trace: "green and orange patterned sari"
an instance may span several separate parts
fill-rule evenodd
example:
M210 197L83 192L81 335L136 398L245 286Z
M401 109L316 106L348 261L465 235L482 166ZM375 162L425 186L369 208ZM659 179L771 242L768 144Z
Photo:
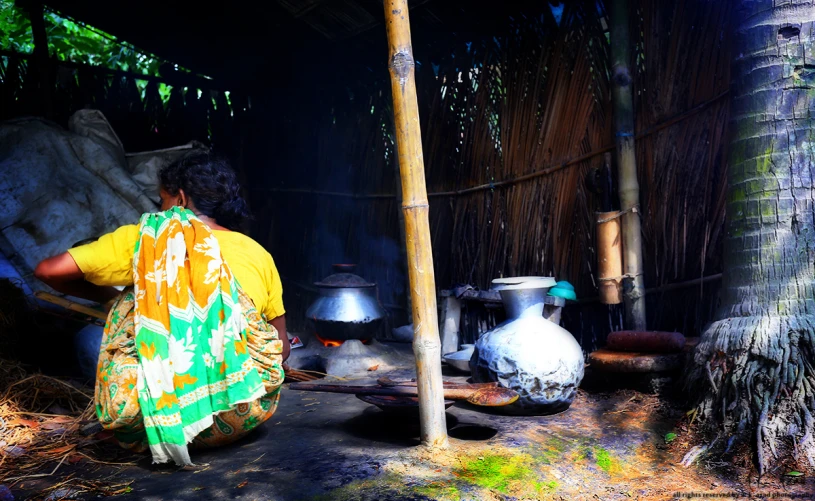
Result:
M187 445L213 446L234 441L269 418L275 412L283 379L282 346L275 329L266 323L242 291L221 255L217 240L209 228L190 211L176 207L169 211L143 215L133 263L134 288L124 293L113 307L106 325L100 355L96 391L97 415L105 428L113 431L122 445L136 449L150 448L155 463L173 461L181 466L191 464Z

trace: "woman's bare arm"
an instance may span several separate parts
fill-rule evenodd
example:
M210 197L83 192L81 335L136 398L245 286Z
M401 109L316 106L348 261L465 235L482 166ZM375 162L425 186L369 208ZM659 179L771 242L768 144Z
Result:
M270 324L275 327L278 332L279 337L283 344L283 351L282 355L283 361L287 360L290 354L291 348L286 329L286 324L285 315L281 315L269 321Z
M83 273L69 253L65 252L56 256L46 259L39 263L34 272L35 277L56 290L65 294L94 301L105 305L121 293L113 287L98 286L86 281Z

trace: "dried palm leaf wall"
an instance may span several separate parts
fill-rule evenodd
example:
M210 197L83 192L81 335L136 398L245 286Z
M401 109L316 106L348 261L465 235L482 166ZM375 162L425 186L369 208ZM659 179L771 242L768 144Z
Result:
M88 107L102 110L129 152L146 151L176 146L195 140L210 144L225 155L236 155L239 139L235 129L248 106L247 98L239 93L228 94L222 89L213 88L207 82L188 75L172 76L165 79L81 64L52 60L49 73L53 78L51 119L62 126L67 126L68 118L77 110ZM42 97L38 88L39 76L30 55L0 50L0 120L29 116L45 116ZM161 85L170 91L170 98L165 102L158 91Z
M621 323L620 311L590 301L596 295L594 225L597 196L586 188L586 177L602 164L612 142L608 44L602 4L569 1L561 14L548 8L513 21L508 31L450 48L450 56L424 60L417 50L417 75L438 288L464 283L486 288L494 277L517 275L552 275L572 282L585 302L567 309L565 322L589 350ZM265 106L277 112L273 126L260 127L251 145L274 143L268 166L252 171L256 235L268 245L286 279L286 299L290 321L299 329L313 293L308 284L329 273L331 262L358 262L360 274L379 283L382 302L390 305L394 324L404 321L406 279L400 241L398 192L385 61L368 74L338 75L340 93L332 93L324 80L286 105L271 97ZM727 3L710 0L632 1L632 43L636 43L637 150L642 196L647 287L655 288L715 274L720 271L729 70ZM716 296L716 280L700 285L649 294L649 321L652 328L675 329L694 334L707 319ZM480 321L472 317L466 322L474 330Z
M581 0L568 2L560 13L545 4L487 38L463 42L432 58L417 47L417 74L438 288L464 283L487 288L492 277L543 273L573 282L586 302L566 309L564 321L589 350L622 321L619 310L590 302L596 292L593 214L599 201L586 187L585 177L600 166L613 141L608 83L608 46L603 4ZM141 97L131 77L78 66L54 68L56 119L62 124L73 110L88 105L103 109L130 151L176 145L192 139L209 140L246 172L256 217L252 233L271 250L286 281L286 302L292 326L302 329L305 309L315 295L310 283L330 273L332 262L358 262L360 274L377 282L394 324L405 322L406 278L399 223L399 200L385 60L380 67L361 72L328 75L298 89L274 89L248 103L234 94L228 103L224 92L176 85L168 103L163 105L153 81ZM720 269L729 70L729 3L712 0L632 1L632 43L636 44L637 149L642 197L646 283L650 289L717 274ZM717 281L649 295L649 321L652 328L675 329L694 334L708 318L717 290ZM30 71L26 58L4 53L0 76L1 117L37 113L36 74ZM496 319L475 310L465 323L471 333Z
M730 69L731 2L684 0L676 2L640 2L637 14L641 40L640 56L636 78L637 98L637 128L640 134L651 132L637 141L642 206L646 209L643 227L647 286L654 287L720 274L724 213ZM656 327L673 328L696 334L711 315L720 283L714 281L705 285L650 295L650 314Z

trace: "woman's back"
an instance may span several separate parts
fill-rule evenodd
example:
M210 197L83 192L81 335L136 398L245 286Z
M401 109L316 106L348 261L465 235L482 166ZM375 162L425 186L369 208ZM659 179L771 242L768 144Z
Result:
M213 233L218 240L223 258L232 271L240 286L253 301L256 308L270 319L281 316L285 313L282 297L282 287L279 275L271 255L259 244L251 238L238 232L213 230ZM106 235L95 242L68 250L84 274L87 281L102 286L128 286L133 284L132 270L134 251L139 235L138 225L126 225Z
M189 156L161 170L161 212L143 214L139 226L124 226L92 242L39 263L34 276L66 294L112 305L97 353L95 405L100 421L126 449L150 450L156 463L173 460L178 466L192 464L187 445L193 437L200 446L217 446L237 440L271 417L277 406L284 375L282 365L290 348L285 330L280 279L271 256L251 238L235 232L250 214L234 172L227 164L206 156ZM112 286L134 286L122 294ZM215 424L215 415L225 426ZM257 312L267 315L267 323Z

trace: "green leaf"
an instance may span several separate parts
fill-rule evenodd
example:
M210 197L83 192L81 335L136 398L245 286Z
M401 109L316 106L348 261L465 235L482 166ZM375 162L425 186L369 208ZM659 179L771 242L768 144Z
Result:
M803 473L796 471L789 471L791 472L787 472L785 475L793 477L800 477L804 475Z
M80 51L90 54L103 52L103 47L100 47L98 43L94 40L89 39L84 37L76 37L73 41L75 48Z
M672 442L673 441L677 438L677 434L672 432L671 432L665 435L665 442L668 443Z
M68 60L103 66L114 69L130 70L150 75L157 75L159 67L163 61L121 43L114 37L97 29L77 23L46 9L44 19L49 42L49 52L60 60ZM33 49L33 39L30 22L27 14L17 6L15 0L0 0L0 49L12 49L19 52L30 53ZM180 71L190 71L180 67Z

